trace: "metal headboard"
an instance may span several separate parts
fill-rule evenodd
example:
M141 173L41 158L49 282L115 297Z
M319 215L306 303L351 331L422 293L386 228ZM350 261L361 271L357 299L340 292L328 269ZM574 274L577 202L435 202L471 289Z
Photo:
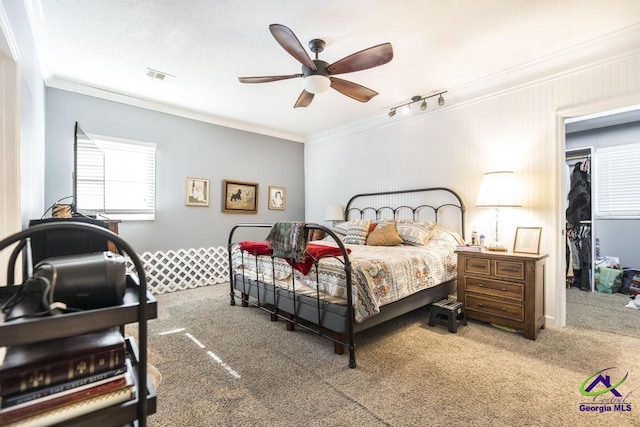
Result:
M454 208L456 213L459 217L459 226L463 239L465 234L465 206L460 196L453 190L443 187L431 187L415 189L365 193L354 195L348 202L345 208L345 220L353 219L356 214L361 220L372 214L375 220L390 218L397 219L406 212L412 220L422 219L422 212L426 210L433 216L433 221L441 224L444 208ZM370 206L374 203L380 207ZM409 197L403 197L398 195L404 195ZM408 204L407 199L411 199Z

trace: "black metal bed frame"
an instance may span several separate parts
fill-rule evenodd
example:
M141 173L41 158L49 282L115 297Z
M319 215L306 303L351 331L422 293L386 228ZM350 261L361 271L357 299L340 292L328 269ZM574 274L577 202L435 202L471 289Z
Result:
M306 230L321 230L333 238L340 250L343 263L346 277L346 304L344 312L346 320L345 331L336 331L327 327L323 320L323 316L333 316L327 312L326 302L320 296L320 286L316 286L316 297L314 298L295 293L295 279L293 279L291 291L277 287L275 280L275 270L273 271L271 284L258 282L258 275L255 280L247 279L244 273L244 253L241 252L243 267L242 274L234 275L233 256L234 247L239 243L234 243L234 233L241 228L271 228L274 224L266 223L239 223L231 229L228 241L228 252L230 283L230 305L236 305L236 281L241 280L240 298L242 306L254 306L268 312L273 322L281 318L287 322L287 330L293 330L298 326L329 339L334 343L335 353L343 354L345 346L349 354L349 368L356 368L355 349L355 333L403 313L403 308L397 313L375 319L367 325L366 320L356 327L354 317L352 287L351 264L347 250L341 240L331 229L315 223L305 223ZM460 213L460 228L464 237L464 220L465 206L459 195L451 189L440 187L429 187L416 189L357 194L348 201L345 210L345 221L356 211L362 220L370 212L374 212L376 221L389 212L396 218L400 212L407 209L411 211L412 218L416 220L420 210L426 208L432 210L437 224L439 211L446 207L454 207ZM361 208L353 206L357 200L372 197L418 193L440 192L449 193L458 203L422 204L415 207L403 205L397 207L385 206L377 208L366 206ZM300 308L314 305L317 309L315 315L301 315ZM441 292L438 298L446 297L456 283L449 283ZM319 280L318 259L313 259L316 284ZM275 268L273 255L271 255L271 266ZM410 305L414 308L425 304ZM256 272L259 258L256 256ZM292 265L291 272L293 278L294 267ZM250 300L250 296L254 296L255 302ZM255 285L255 294L251 293ZM420 292L430 291L427 289Z

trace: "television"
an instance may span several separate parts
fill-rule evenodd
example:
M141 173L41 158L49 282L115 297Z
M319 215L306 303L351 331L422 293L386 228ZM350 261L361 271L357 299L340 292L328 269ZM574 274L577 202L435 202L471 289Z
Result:
M104 213L104 189L105 185L104 178L104 153L100 148L82 128L77 121L75 123L74 132L72 186L72 196L71 213L73 217L82 216L93 216L97 213Z

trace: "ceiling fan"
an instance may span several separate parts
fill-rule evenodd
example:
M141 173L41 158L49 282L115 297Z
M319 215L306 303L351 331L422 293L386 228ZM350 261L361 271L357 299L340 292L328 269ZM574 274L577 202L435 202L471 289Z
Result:
M334 75L359 71L379 66L388 63L393 57L393 51L390 43L385 43L368 48L350 55L330 64L318 58L318 54L324 50L325 42L320 39L314 39L309 42L309 48L315 55L315 59L312 60L295 35L288 27L280 24L270 24L269 29L276 41L291 55L302 64L302 73L287 75L251 77L238 77L239 81L243 83L264 83L300 77L304 78L304 88L293 108L306 107L312 102L314 95L325 91L330 87L345 95L361 102L367 102L379 93L361 85L336 77Z

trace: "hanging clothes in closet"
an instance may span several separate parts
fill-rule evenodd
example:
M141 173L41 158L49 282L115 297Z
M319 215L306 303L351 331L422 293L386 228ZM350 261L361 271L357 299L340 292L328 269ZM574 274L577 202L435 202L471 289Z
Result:
M568 205L566 213L568 246L572 264L574 280L572 285L587 291L591 290L592 249L591 244L592 239L591 214L591 192L590 159L575 163L570 178L570 189L568 195Z

